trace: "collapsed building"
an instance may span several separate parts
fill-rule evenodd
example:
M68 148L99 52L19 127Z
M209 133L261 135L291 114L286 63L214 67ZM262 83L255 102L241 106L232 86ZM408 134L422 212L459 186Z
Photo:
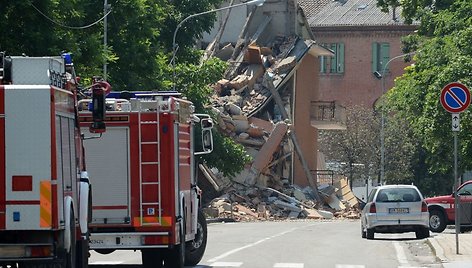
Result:
M214 40L210 42L205 52L205 57L217 57L228 62L228 68L220 81L214 85L213 108L218 117L216 123L217 129L245 147L247 152L254 159L239 175L227 179L217 171L200 164L200 187L205 190L208 205L206 211L209 216L241 220L299 218L308 218L319 219L337 217L357 217L357 200L350 190L347 179L330 175L326 184L326 176L317 171L325 169L322 155L318 154L317 129L345 129L345 109L334 102L324 102L318 98L317 88L320 56L331 56L333 52L318 45L309 27L303 11L295 0L272 0L259 7L253 8L245 19L244 26L238 38L233 42L221 43L220 39L228 21L230 10L225 14Z

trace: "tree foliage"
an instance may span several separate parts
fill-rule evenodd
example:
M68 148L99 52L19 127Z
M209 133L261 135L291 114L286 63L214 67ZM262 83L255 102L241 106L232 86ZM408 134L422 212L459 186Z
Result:
M201 55L194 47L195 41L211 28L216 17L216 12L196 17L183 24L177 35L176 41L178 48L175 68L176 74L175 80L170 62L173 50L173 34L179 22L190 15L213 9L223 0L107 0L110 7L107 19L107 45L104 44L104 1L88 0L30 0L20 1L0 0L2 15L0 22L0 51L6 51L8 55L19 55L24 54L31 56L60 55L63 51L72 52L77 73L87 81L93 76L103 74L103 64L107 63L107 79L115 91L128 90L178 90L186 97L194 102L197 112L207 112L211 90L208 86L221 78L225 67L224 63L215 59L200 64L199 60ZM216 135L215 147L224 151L228 158L202 157L211 166L219 168L223 173L234 174L236 169L242 169L247 159L245 152L234 143Z
M346 130L322 130L319 134L320 147L322 152L326 154L327 159L341 164L342 173L346 174L351 181L361 178L361 174L366 175L372 178L377 178L379 173L379 166L380 160L379 156L380 126L379 116L375 114L372 110L362 106L352 106L347 108L347 117Z
M472 84L472 25L472 3L468 0L444 0L442 1L403 1L403 7L410 19L414 19L421 22L419 31L405 40L407 47L418 51L415 56L415 64L407 68L405 74L397 80L395 86L388 94L387 106L392 116L389 122L399 118L405 119L411 128L411 134L417 141L416 147L417 162L412 164L412 171L419 170L423 171L416 174L416 180L430 186L427 191L436 192L449 192L454 181L453 176L453 134L451 130L451 115L444 110L439 101L441 89L449 83L459 81L470 88ZM472 123L470 111L465 111L461 116L461 130L458 135L459 141L458 153L459 157L459 174L466 170L472 169Z

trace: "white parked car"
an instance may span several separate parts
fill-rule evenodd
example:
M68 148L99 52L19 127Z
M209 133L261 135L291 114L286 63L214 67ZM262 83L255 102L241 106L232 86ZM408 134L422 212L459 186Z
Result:
M374 233L394 233L415 232L417 238L420 239L429 237L429 214L427 205L421 193L415 185L384 185L372 190L365 205L362 210L361 215L361 230L362 238L374 239Z

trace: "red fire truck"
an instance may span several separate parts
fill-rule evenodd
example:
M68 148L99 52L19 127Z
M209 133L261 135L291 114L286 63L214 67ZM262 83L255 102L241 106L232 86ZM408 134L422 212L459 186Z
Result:
M432 197L424 199L427 203L430 214L430 231L440 233L445 230L448 224L455 224L455 209L454 205L455 201L455 195L458 194L460 204L459 208L460 226L461 230L466 228L470 229L472 226L472 180L464 182L454 193L448 195Z
M25 267L86 267L88 262L88 218L90 207L89 191L90 186L83 156L82 138L77 120L77 81L70 55L66 54L56 57L9 57L0 52L0 266ZM102 110L94 110L92 132L100 132L104 130L100 122L105 110L99 105L94 105ZM94 92L93 103L97 104L101 96L103 104L104 91L102 83L97 83L92 86Z
M202 258L206 245L206 221L199 208L199 192L196 181L195 155L211 153L213 146L211 130L214 125L210 117L204 114L195 114L192 103L184 99L176 92L111 92L106 99L107 114L105 120L107 131L98 139L89 139L85 141L87 167L94 178L93 197L93 214L90 226L91 235L90 248L100 253L105 254L118 250L141 250L143 266L148 267L168 267L177 268L186 265L196 265ZM80 118L84 132L92 120L92 114L88 111L89 103L82 99Z

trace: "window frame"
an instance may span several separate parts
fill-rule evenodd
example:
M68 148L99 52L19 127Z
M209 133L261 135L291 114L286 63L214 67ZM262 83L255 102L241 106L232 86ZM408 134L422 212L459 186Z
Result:
M372 45L372 73L376 72L383 73L385 67L385 72L389 72L388 66L386 66L386 65L390 59L390 43L386 42L373 42Z
M320 56L320 74L344 74L345 70L345 47L344 43L340 42L338 43L325 43L320 45L323 47L329 49L334 52L334 56Z

